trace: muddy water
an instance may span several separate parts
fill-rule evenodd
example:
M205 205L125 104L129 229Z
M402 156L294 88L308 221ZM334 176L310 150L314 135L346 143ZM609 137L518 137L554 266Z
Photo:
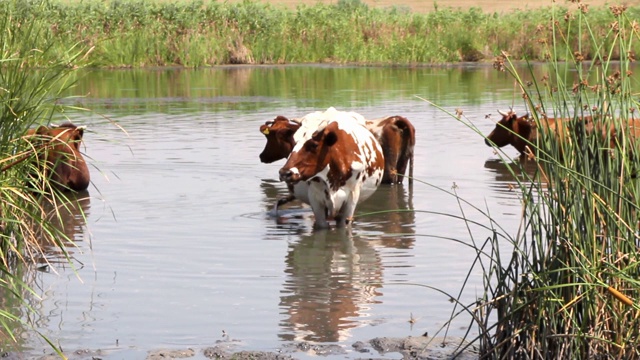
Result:
M201 350L223 340L238 350L275 350L295 340L343 346L348 356L357 357L350 344L380 336L441 335L463 336L470 318L462 314L447 329L446 320L459 311L449 299L456 297L470 305L483 289L479 269L470 270L475 254L469 244L485 241L490 231L461 221L463 216L489 226L485 211L507 230L516 230L521 203L509 186L514 179L480 136L451 116L416 96L430 100L452 113L458 109L485 134L493 127L497 109L519 104L510 80L490 68L408 69L311 67L197 69L193 70L102 71L80 78L74 93L87 96L71 101L94 111L71 113L74 122L88 126L85 152L91 165L92 185L82 202L87 221L72 210L66 231L75 239L77 247L71 249L71 266L54 250L49 255L52 265L41 271L27 268L25 276L38 294L30 300L37 313L28 316L39 330L66 351L78 349L104 349L103 358L143 358L149 349L192 347L201 358ZM277 198L286 194L286 187L276 179L281 162L262 165L257 158L265 142L257 127L278 115L294 117L329 107L359 112L370 119L395 114L406 116L416 126L415 185L384 186L357 208L356 220L350 230L336 229L313 231L311 210L296 202L276 214L272 210ZM32 353L40 354L51 351L39 337L24 335L21 344ZM470 204L459 203L454 192Z

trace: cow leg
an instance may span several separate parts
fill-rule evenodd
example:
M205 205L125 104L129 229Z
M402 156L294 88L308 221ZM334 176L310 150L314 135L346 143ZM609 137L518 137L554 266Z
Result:
M328 209L324 204L320 204L316 201L310 199L312 209L315 217L314 228L319 229L324 229L329 228L329 224L327 220L328 218Z
M343 227L347 225L351 225L353 221L353 216L355 212L356 206L358 202L360 194L360 186L356 186L351 193L349 198L343 205L338 216L336 216L336 226Z
M292 194L291 194L287 196L288 197L278 199L274 207L274 211L277 216L278 210L278 209L280 206L292 201L295 200L295 196Z

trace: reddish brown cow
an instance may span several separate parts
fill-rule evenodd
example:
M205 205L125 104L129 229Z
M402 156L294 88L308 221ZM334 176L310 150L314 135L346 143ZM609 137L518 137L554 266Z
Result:
M415 129L412 123L407 119L401 116L392 116L374 120L366 120L366 126L374 135L380 143L385 160L385 169L382 181L385 184L402 184L407 170L407 166L409 166L409 184L412 184L413 180L414 149L415 145Z
M88 189L90 181L90 174L86 163L80 151L80 146L83 137L84 127L80 127L76 126L71 123L65 123L59 126L53 127L41 126L35 129L28 130L27 137L34 145L37 152L36 163L40 173L44 175L44 178L50 180L52 185L62 190L81 191Z
M524 154L527 146L536 143L538 136L539 130L534 119L530 118L528 114L520 117L518 117L514 111L506 112L498 111L503 116L494 129L485 139L486 146L496 146L500 148L510 144L522 154ZM568 119L543 118L540 121L543 126L543 132L548 133L552 133L560 139L564 139L565 126L562 123ZM593 131L593 122L590 117L585 117L588 132Z
M502 117L494 129L485 139L486 145L500 147L511 145L518 150L521 154L525 153L526 146L530 144L535 144L538 137L539 131L535 121L527 115L519 117L512 111L506 113L499 111ZM552 118L542 118L540 121L543 127L543 133L552 133L562 141L565 137L565 131L572 128L576 128L575 124L580 124L585 127L584 131L588 134L593 133L595 128L600 129L602 137L609 136L610 142L609 146L613 149L618 145L616 129L612 123L608 128L601 124L595 126L593 116L586 116L574 123L572 119ZM630 119L628 123L629 129L628 135L635 139L640 138L640 119Z
M389 184L402 183L409 166L409 183L413 183L413 173L415 138L415 128L409 120L401 116L392 116L374 120L366 120L365 125L374 135L381 145L385 161L385 169L382 183ZM283 116L278 116L273 121L268 121L260 127L260 131L266 136L267 142L263 151L260 155L261 162L270 163L288 157L296 143L295 134L301 127L301 122L297 120L290 120Z

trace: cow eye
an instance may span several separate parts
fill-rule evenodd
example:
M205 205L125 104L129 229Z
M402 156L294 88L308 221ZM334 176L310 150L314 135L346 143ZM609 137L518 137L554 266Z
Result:
M311 152L315 151L317 149L318 145L318 143L312 140L305 142L305 150Z

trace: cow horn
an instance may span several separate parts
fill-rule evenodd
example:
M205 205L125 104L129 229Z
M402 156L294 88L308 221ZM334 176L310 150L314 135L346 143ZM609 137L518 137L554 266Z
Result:
M300 119L294 118L295 119L290 119L291 122L301 125L302 121Z
M509 113L502 111L498 109L499 110L497 110L499 114L506 117L507 116L509 116Z

